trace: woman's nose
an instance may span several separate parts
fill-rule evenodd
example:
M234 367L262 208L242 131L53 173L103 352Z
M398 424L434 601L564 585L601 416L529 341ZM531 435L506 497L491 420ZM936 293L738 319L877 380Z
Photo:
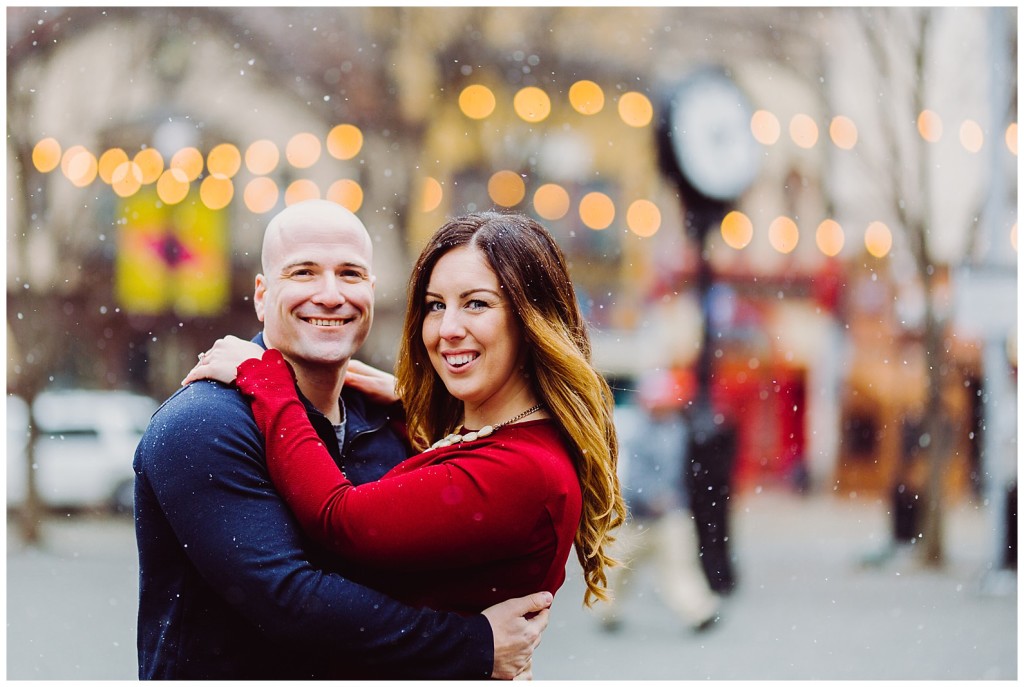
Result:
M460 338L465 335L465 331L458 313L457 309L446 309L442 315L439 330L439 336L444 339L449 339Z

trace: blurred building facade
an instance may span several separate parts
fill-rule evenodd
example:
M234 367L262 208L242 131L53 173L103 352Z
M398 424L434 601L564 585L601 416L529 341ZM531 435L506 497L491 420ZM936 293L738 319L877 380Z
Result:
M159 398L172 391L199 351L224 332L251 336L257 326L249 299L266 221L287 203L313 195L335 199L358 213L374 235L379 276L377 316L366 359L386 367L394 362L409 267L426 237L448 216L465 210L507 207L533 214L550 227L567 253L594 336L595 359L616 384L627 387L647 369L693 366L700 345L701 317L693 286L699 255L684 231L680 194L659 176L653 132L666 93L694 67L724 65L758 111L751 126L764 151L760 174L705 250L714 270L715 402L738 421L737 487L799 481L818 488L871 493L887 490L923 435L912 431L925 410L929 366L942 366L941 394L950 418L948 487L967 494L978 477L984 337L1006 340L1007 361L1016 369L1016 311L1005 313L1005 330L979 335L956 324L957 274L994 250L1016 279L1016 9L582 7L142 8L8 8L8 392L29 395L53 384L140 390ZM940 360L924 322L937 307ZM199 151L199 170L192 176L187 158L173 159L184 149ZM161 154L151 174L139 155L149 148ZM922 251L913 228L921 220L930 244ZM57 163L45 161L48 138L58 143Z

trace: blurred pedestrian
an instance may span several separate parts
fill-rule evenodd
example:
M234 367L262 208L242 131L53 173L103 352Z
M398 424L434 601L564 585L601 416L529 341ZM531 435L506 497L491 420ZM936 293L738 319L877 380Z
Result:
M268 475L263 438L247 399L234 387L205 381L184 386L157 410L136 451L135 523L139 557L138 654L140 679L307 679L371 677L448 679L527 676L533 651L546 624L551 595L547 591L495 605L479 614L443 612L407 605L353 580L354 573L365 580L370 572L343 562L309 542ZM294 372L303 413L352 481L375 480L407 456L407 444L395 426L400 410L374 402L367 394L343 383L347 363L366 338L373 314L372 240L357 217L336 203L317 200L291 205L270 221L263 241L262 272L255 279L254 304L264 327L255 342L275 346Z
M658 594L685 625L699 631L709 628L719 619L720 599L711 589L700 561L697 533L684 478L688 447L688 431L682 411L683 398L688 392L680 387L678 376L666 371L645 377L639 387L638 422L621 427L621 469L624 495L629 511L629 518L617 535L615 554L623 563L609 572L609 587L614 599L601 610L600 621L605 629L617 630L623 622L623 602L629 597L629 584L639 567L650 563L654 568Z

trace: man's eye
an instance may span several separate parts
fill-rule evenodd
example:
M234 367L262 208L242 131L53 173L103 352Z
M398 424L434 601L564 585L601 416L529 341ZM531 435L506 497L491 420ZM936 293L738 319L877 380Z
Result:
M358 270L344 270L339 273L341 278L348 283L357 283L365 280L366 276L364 273Z

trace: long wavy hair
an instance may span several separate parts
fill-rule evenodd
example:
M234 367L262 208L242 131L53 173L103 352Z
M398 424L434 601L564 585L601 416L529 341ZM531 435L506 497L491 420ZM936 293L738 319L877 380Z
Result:
M396 367L397 389L405 405L410 439L417 450L423 450L432 441L452 431L463 420L462 402L452 397L433 368L421 338L426 311L426 291L435 264L444 254L465 244L481 250L498 279L526 338L526 370L535 395L544 402L574 449L575 466L583 496L582 518L573 543L587 583L584 604L591 607L595 599L607 600L606 568L618 564L608 553L612 530L623 522L626 512L617 475L618 442L613 422L613 397L608 383L591 365L591 343L562 251L547 230L527 215L481 212L451 219L435 233L419 256L410 280L404 330Z

